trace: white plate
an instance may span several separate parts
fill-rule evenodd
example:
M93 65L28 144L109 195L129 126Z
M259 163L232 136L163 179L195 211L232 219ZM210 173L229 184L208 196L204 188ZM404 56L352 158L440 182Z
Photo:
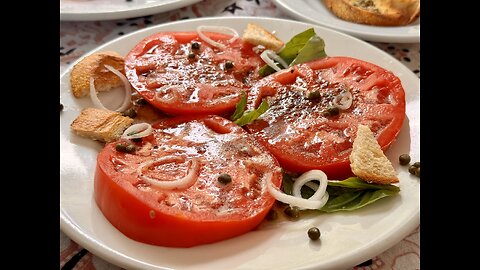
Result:
M403 43L420 43L420 18L408 25L395 27L386 27L365 25L349 22L338 18L324 5L323 0L299 0L295 1L287 0L274 0L277 6L289 15L300 20L309 22L328 27L354 36L366 40L380 42Z
M143 16L164 12L190 5L191 4L199 2L201 0L134 0L130 1L122 0L60 0L60 20L65 21L78 21L101 20L108 20L119 19Z
M259 229L226 241L190 248L169 248L147 245L129 239L119 232L105 219L93 200L93 180L96 156L101 148L100 144L71 134L70 125L83 107L92 106L89 99L74 99L69 90L69 76L70 68L60 77L60 97L65 109L60 113L61 185L60 217L62 231L75 241L90 251L106 260L125 268L144 269L330 269L345 269L374 257L403 239L419 225L419 179L409 174L406 167L400 167L397 162L393 162L399 174L401 191L398 196L387 198L364 208L350 213L321 214L295 221L283 221L275 223L264 223ZM406 120L397 139L387 153L389 158L396 161L401 153L410 153L414 161L420 160L419 145L420 116L419 79L402 64L388 54L365 42L344 34L325 28L316 26L314 31L326 41L326 53L331 56L350 56L374 63L392 71L401 79L406 92ZM93 51L114 50L124 55L143 38L160 31L171 31L194 30L197 25L222 25L234 28L241 32L250 21L276 31L280 39L287 41L294 35L313 26L305 23L270 18L236 17L185 20L152 27L118 38ZM322 233L320 242L309 241L306 231L312 226L317 226Z

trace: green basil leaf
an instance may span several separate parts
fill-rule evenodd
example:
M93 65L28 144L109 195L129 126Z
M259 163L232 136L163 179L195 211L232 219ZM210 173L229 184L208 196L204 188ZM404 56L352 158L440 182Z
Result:
M373 203L382 198L395 195L399 192L397 191L377 189L375 190L361 190L346 192L338 196L334 197L329 197L328 201L319 211L325 212L329 213L339 211L352 211Z
M278 54L289 66L293 66L295 64L303 63L309 61L322 58L326 56L324 49L325 45L324 40L317 36L313 28L310 28L294 36L290 41L286 43L284 47ZM259 71L260 76L266 76L270 74L275 73L274 69L267 65L264 65ZM300 56L297 60L296 58L300 55Z
M240 118L243 114L245 110L247 102L246 93L244 92L242 92L241 100L236 104L236 108L235 111L230 118L231 121L234 121Z
M263 100L259 107L256 109L249 111L245 111L241 117L234 121L237 125L242 126L252 122L256 119L262 114L268 110L269 106L268 102L265 100Z
M326 55L324 48L325 48L325 44L323 39L316 35L313 35L305 45L298 53L298 54L295 58L290 64L290 66L292 66L298 64L307 62L311 60L324 58Z
M327 191L329 194L329 199L325 205L317 211L329 212L344 211L350 211L358 209L375 202L379 199L397 194L400 190L400 188L396 186L388 184L370 184L357 177L351 177L341 181L328 181ZM294 181L290 175L284 174L282 185L282 188L285 193L291 195ZM309 198L314 194L314 190L304 185L301 190L301 194L303 198Z
M328 185L331 186L335 186L348 188L361 189L383 189L395 191L400 191L400 188L397 186L389 184L373 184L365 182L365 181L358 177L351 177L341 181L329 181Z

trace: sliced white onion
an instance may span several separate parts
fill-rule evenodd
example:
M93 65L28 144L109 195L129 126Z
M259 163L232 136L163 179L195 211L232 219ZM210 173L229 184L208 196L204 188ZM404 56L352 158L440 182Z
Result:
M273 184L272 179L272 173L266 173L267 181L267 189L273 197L277 200L290 205L291 206L296 206L302 209L319 209L324 206L328 199L328 194L326 191L320 200L315 200L305 199L301 197L298 197L286 194L280 190Z
M109 65L104 65L105 69L106 68L119 77L122 81L124 85L125 90L125 94L123 103L122 104L116 111L121 112L125 111L130 106L131 98L131 88L130 83L124 74Z
M153 131L153 129L151 125L147 123L139 123L132 125L125 130L121 137L125 139L135 139L145 137L150 135Z
M319 170L311 170L306 172L296 179L292 187L292 194L296 197L302 198L301 191L302 186L312 182L310 181L319 181L320 184L314 187L311 185L308 186L316 191L312 196L307 199L310 200L317 200L323 203L320 207L323 207L328 200L328 193L326 190L328 184L328 180L327 176L323 171Z
M223 26L215 26L199 25L196 30L200 38L211 45L218 48L222 49L226 49L226 46L223 44L213 40L206 36L203 32L206 31L213 32L217 32L225 34L231 34L232 36L233 37L228 40L228 44L229 43L237 39L239 36L238 32L234 29L229 27Z
M278 55L273 51L271 50L264 50L260 55L260 56L265 63L274 69L274 70L278 71L282 70L275 64L274 60L278 62L280 64L285 68L289 67L288 66L288 64Z
M127 78L120 72L109 65L104 65L107 69L119 77L122 81L124 85L125 93L124 99L122 103L119 108L118 108L113 111L121 112L125 111L130 105L131 97L131 87L129 82ZM89 81L90 87L90 97L94 105L99 108L106 110L109 110L102 103L98 98L94 83L94 78L90 77Z
M345 110L349 108L352 104L353 100L353 96L350 91L346 90L347 91L343 91L333 99L333 105L338 108L342 110Z
M98 97L97 94L97 92L95 88L94 82L94 78L92 77L90 77L90 82L89 80L90 88L90 97L94 106L101 109L108 110L101 102Z
M137 176L146 182L154 186L165 189L180 189L189 187L193 183L195 182L198 177L198 173L200 168L200 162L197 158L193 158L189 167L187 175L182 178L175 180L167 180L154 178L147 176L143 174L144 169L154 165L158 165L175 162L179 162L184 161L184 158L177 156L165 156L159 158L142 163L140 165L137 169Z

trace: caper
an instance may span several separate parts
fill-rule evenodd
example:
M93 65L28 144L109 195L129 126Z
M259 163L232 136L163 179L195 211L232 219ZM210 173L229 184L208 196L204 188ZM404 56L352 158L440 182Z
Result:
M309 229L307 233L308 233L309 238L312 240L317 240L319 239L321 235L320 231L317 227L313 227Z
M420 166L420 162L416 162L412 164L412 166L417 167L419 168Z
M115 147L116 150L120 152L124 152L129 153L133 152L135 149L135 145L131 144L127 145L123 144L117 144Z
M226 69L230 69L234 67L234 66L233 62L229 61L226 61L225 63L225 67Z
M147 105L148 103L144 98L140 98L134 102L138 105Z
M124 116L129 117L133 119L134 118L138 115L137 114L134 108L130 108L128 109L121 114Z
M278 215L276 211L274 209L270 209L268 213L267 214L266 219L269 220L273 220L277 219Z
M191 59L195 58L195 54L193 53L189 53L188 56L189 59Z
M220 183L225 184L227 184L231 182L232 180L231 176L228 174L224 173L224 174L219 175L217 179Z
M414 174L415 174L415 171L419 168L412 165L410 165L408 169L409 173Z
M399 162L401 165L405 165L409 164L410 160L411 162L411 157L407 154L403 154L399 156Z
M130 140L137 143L142 142L142 138L141 137L139 138L133 138Z
M60 103L60 111L62 111L64 107L63 104Z
M298 207L294 206L287 206L284 210L284 214L293 219L298 219L299 217L300 212Z
M314 91L309 92L306 97L306 99L311 100L320 98L320 96L321 96L319 91L318 90L314 90Z
M414 170L414 175L418 177L420 177L420 167L417 167L415 171Z
M325 111L325 116L334 116L339 114L339 108L334 106L330 106L332 107L328 107L326 113Z
M200 44L196 42L193 42L191 46L192 48L192 49L196 50L200 49Z

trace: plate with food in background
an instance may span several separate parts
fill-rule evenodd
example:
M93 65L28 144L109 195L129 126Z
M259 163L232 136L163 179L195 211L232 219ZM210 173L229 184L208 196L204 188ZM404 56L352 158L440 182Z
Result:
M300 20L328 27L354 36L365 40L377 42L402 43L416 43L420 42L420 0L394 1L372 0L341 0L337 1L327 0L302 0L298 1L274 0L278 7L289 15Z

